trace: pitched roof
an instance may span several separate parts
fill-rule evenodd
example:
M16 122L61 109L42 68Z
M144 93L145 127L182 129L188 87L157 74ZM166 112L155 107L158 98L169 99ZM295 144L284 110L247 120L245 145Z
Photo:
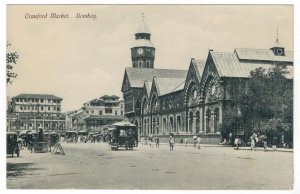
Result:
M39 99L57 99L61 100L63 99L54 95L48 94L20 94L12 98L24 98Z
M157 69L141 68L137 68L127 67L125 70L128 76L128 77L131 87L141 88L145 85L144 84L145 81L152 82L154 76L158 78L185 78L187 74L187 70L166 69Z
M161 96L167 94L184 89L185 78L154 78L154 80L157 90L158 96Z
M145 39L137 39L136 41L135 39L132 45L132 47L154 47L153 42L152 44L151 40Z
M88 120L95 119L95 120L100 119L98 120L107 119L113 119L111 120L118 119L124 119L124 116L116 115L90 115L86 117L85 116L84 120Z
M200 80L204 70L205 65L205 61L203 60L197 60L193 59L192 62L193 65L196 71L197 76L198 80Z
M240 61L236 53L229 53L215 52L211 51L210 53L213 59L217 69L220 76L221 77L239 77L246 78L250 76L250 72L255 69L261 67L268 69L272 67L274 67L274 63L265 61L259 62L255 61L249 62ZM286 76L289 80L293 78L293 66L290 65L286 67L289 72Z
M151 34L150 31L143 18L140 20L140 22L136 31L136 35L138 33L144 33Z
M119 99L119 97L115 95L110 95L112 96L106 95L101 96L99 99Z
M288 62L293 62L293 52L291 51L285 51L285 56L279 56L275 55L271 49L254 49L242 48L238 48L236 49L235 50L235 54L236 52L238 58L242 60L252 60L269 61Z
M151 95L150 94L151 89L152 85L152 82L146 81L144 83L144 87L146 88L147 96Z

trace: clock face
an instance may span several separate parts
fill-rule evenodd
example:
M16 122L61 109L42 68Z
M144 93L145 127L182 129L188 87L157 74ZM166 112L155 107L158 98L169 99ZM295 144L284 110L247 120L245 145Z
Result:
M137 50L138 55L142 55L144 51L142 50L144 49L140 48Z
M218 98L219 94L219 88L218 84L214 81L212 82L211 82L209 90L209 95L212 97L214 97Z
M282 55L283 54L283 50L281 49L277 49L276 52L277 55Z

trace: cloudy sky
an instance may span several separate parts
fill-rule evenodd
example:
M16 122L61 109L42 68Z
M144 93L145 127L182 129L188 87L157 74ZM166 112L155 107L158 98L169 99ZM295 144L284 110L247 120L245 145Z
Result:
M284 5L244 5L236 6L224 5L138 5L55 5L7 5L7 39L13 46L9 49L18 51L20 58L14 70L19 75L12 85L7 86L7 96L13 96L23 93L38 93L53 94L63 98L62 110L66 111L80 108L83 103L106 94L122 96L121 85L125 67L131 66L130 48L134 40L134 34L141 18L141 13L145 13L145 20L152 34L151 39L156 48L155 68L166 68L187 69L191 58L206 60L209 47L215 51L231 52L236 48L256 48L267 49L272 47L276 38L276 28L279 28L279 42L288 50L293 50L293 7ZM27 13L31 15L48 13L48 19L24 19ZM75 19L77 13L85 14L89 13L98 15L96 19ZM69 19L49 19L49 13L69 14Z

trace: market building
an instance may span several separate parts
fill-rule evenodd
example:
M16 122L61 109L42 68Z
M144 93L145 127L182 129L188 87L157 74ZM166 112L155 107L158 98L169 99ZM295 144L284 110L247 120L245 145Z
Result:
M238 95L247 91L247 81L252 70L261 67L267 69L273 67L277 64L282 64L287 65L288 74L286 76L288 79L293 80L293 51L286 51L284 47L279 44L278 37L275 43L271 48L263 49L238 48L231 52L216 52L210 49L205 60L190 59L188 70L164 69L158 69L154 68L154 64L150 66L144 66L142 62L141 65L137 65L137 55L140 61L147 61L150 56L143 52L149 49L153 52L152 56L153 62L155 49L150 40L150 31L142 18L142 24L135 36L135 46L131 49L132 67L125 68L121 92L122 90L125 106L125 116L138 127L140 137L157 134L163 138L171 132L181 136L192 136L201 133L203 138L204 143L220 143L220 126L224 117L233 112L237 114L240 112L238 104L236 103ZM238 133L243 136L243 132L241 129Z

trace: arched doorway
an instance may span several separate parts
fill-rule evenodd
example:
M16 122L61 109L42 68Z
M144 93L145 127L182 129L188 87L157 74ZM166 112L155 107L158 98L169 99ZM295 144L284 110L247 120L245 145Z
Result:
M160 128L161 128L159 124L161 124L159 122L159 118L157 115L156 122L156 134L160 133Z
M215 111L214 128L214 132L220 131L219 130L219 108L216 108Z
M196 113L196 134L200 132L200 113L198 110Z
M163 132L166 133L167 133L167 125L166 118L163 118Z
M147 132L146 133L147 129L147 120L145 117L143 120L143 134L145 135Z
M138 135L142 134L141 133L138 121L136 119L134 124L136 125L136 126L138 130Z
M152 119L152 125L151 134L154 134L155 133L156 125L156 119L154 116Z
M211 118L211 113L210 109L207 109L206 114L206 133L210 133L211 131L211 124L210 126Z
M150 121L148 117L147 120L147 126L146 133L147 135L151 132L149 131L150 129Z
M178 131L176 132L181 131L181 117L179 114L176 118L176 121L177 125L176 123L177 130Z
M192 134L193 128L193 119L194 115L193 112L190 112L189 115L189 132L191 132Z
M169 120L170 125L169 126L169 130L170 132L174 132L174 121L173 117L170 117Z

